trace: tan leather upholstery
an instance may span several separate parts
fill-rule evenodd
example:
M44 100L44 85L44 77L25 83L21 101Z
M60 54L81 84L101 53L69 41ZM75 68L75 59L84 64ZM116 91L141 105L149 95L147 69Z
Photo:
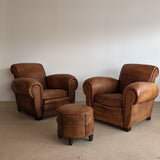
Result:
M64 104L71 103L75 102L75 91L77 87L78 83L76 78L74 76L67 74L58 74L54 75L46 76L44 69L42 65L37 63L21 63L19 64L13 64L11 67L11 71L13 74L15 78L12 83L12 85L11 85L16 97L17 106L19 111L23 110L24 111L36 117L36 119L41 119L42 117L51 115L56 114L56 111L58 107Z
M15 78L30 78L34 79L38 81L42 84L43 88L46 88L46 83L45 79L46 75L44 69L42 65L37 63L38 64L34 63L21 63L19 64L15 64L11 66L11 71L13 74Z
M45 99L51 99L58 98L67 97L67 91L62 89L44 89L43 92L43 99L47 100Z
M122 68L120 73L119 80L107 77L98 77L90 78L85 81L83 85L83 90L86 96L86 103L94 108L94 115L97 120L99 120L110 123L117 126L122 127L124 130L129 131L133 125L147 118L150 119L151 115L152 115L152 111L154 100L158 95L159 90L158 86L154 83L155 79L158 75L159 71L158 67L150 65L136 64L125 64Z
M114 107L121 107L123 104L123 98L122 94L117 94L119 93L115 94L116 93L112 94L99 94L95 96L95 102L99 103L100 104L109 106Z
M149 65L129 64L131 65L124 65L122 69L121 70L120 76L119 77L118 92L123 92L124 88L129 84L135 82L140 82L138 81L142 82L144 81L145 82L154 82L156 77L155 75L158 75L158 71L157 67Z

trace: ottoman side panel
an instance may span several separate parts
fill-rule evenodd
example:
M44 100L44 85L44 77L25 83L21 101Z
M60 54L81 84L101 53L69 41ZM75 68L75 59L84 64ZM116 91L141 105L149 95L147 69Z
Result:
M86 133L85 137L87 137L91 135L93 135L94 131L94 120L90 121L92 122L86 123Z
M63 124L63 137L68 138L81 138L85 137L85 124L79 125L73 125L67 124Z
M86 120L86 119L84 114L80 115L82 114L77 115L73 114L72 115L70 114L66 115L63 115L63 123L68 124L78 125L79 124L84 124Z
M57 114L57 122L58 132L58 136L59 134L62 138L63 134L63 116L62 116L59 114Z
M91 109L91 111L85 114L85 123L88 123L94 119L93 115L93 111Z

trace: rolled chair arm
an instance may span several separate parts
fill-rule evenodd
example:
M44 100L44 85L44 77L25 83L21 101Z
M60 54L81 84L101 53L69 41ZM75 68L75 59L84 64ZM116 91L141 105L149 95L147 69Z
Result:
M94 96L97 94L112 93L116 92L118 83L118 80L114 79L115 78L105 77L92 77L94 78L90 78L86 80L85 81L83 84L83 91L86 96L86 101L87 105L92 106L93 108Z
M31 78L16 78L18 79L14 79L12 82L11 87L13 91L17 94L29 96L29 97L34 98L35 94L34 96L34 89L35 87L39 87L41 91L41 96L43 93L43 88L40 82L38 82L38 81Z
M76 90L78 86L78 82L76 78L72 75L68 74L54 74L56 75L51 75L46 77L47 81L48 88L53 89L62 89L67 90L68 94L69 98L70 96L71 102L72 104L75 100L75 90Z
M123 94L124 100L124 102L127 96L128 98L127 94L129 93L132 97L129 98L132 100L133 104L141 103L146 101L155 99L158 96L159 90L158 86L154 83L150 82L135 82L129 85L125 88Z

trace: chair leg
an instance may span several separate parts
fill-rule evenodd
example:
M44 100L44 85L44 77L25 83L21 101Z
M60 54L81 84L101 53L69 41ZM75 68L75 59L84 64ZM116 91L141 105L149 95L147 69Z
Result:
M18 105L17 108L18 112L21 112L22 110Z
M37 121L42 120L43 120L43 117L39 117L35 116L35 118Z
M146 118L146 120L151 120L151 117L147 117L149 118Z
M89 141L93 141L93 135L90 135L89 137Z
M58 138L61 139L62 138L58 133Z
M73 143L73 139L69 138L68 141L69 139L69 145L72 145Z
M19 113L20 112L23 110L20 108L17 109Z
M122 128L122 130L127 132L131 131L131 127L129 128Z

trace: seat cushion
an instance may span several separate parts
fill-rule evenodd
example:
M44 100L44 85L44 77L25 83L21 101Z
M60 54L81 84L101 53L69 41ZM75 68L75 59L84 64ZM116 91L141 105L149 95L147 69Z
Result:
M113 93L115 94L104 94L96 95L95 98L95 102L96 102L103 105L114 107L122 107L123 105L123 98L122 94L118 93Z
M60 98L67 97L67 91L62 89L44 89L43 92L43 99L47 100L45 99L51 99Z

